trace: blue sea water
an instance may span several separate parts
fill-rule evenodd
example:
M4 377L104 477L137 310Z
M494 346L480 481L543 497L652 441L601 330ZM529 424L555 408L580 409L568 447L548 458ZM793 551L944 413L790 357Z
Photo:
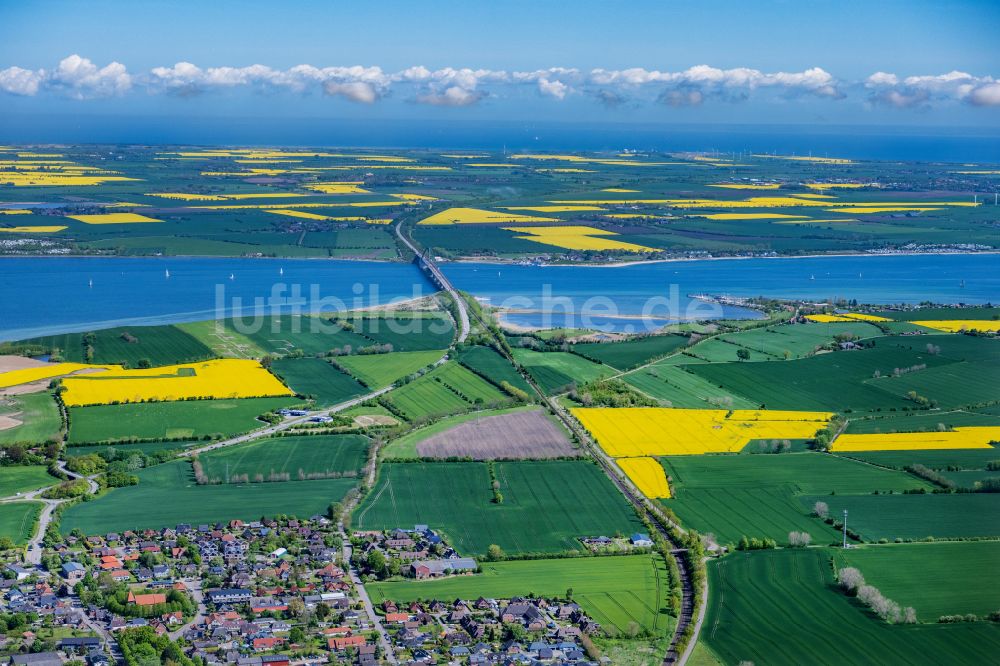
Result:
M510 322L525 325L592 325L614 330L640 329L642 315L656 326L680 319L754 315L740 308L713 309L711 305L688 297L693 294L784 297L810 299L846 298L871 303L916 303L922 301L977 304L1000 301L1000 254L967 255L861 256L668 262L615 267L565 266L522 266L463 263L444 264L444 270L456 286L492 303L527 311L509 315ZM427 295L432 289L417 268L410 264L350 261L213 258L0 258L0 341L53 333L88 330L124 324L149 324L204 320L259 309L266 313L349 309Z
M645 316L672 321L748 315L744 309L728 307L717 310L689 295L695 294L726 295L740 297L764 296L803 299L855 299L862 303L894 304L926 301L977 304L1000 301L1000 254L973 255L915 255L819 257L776 259L730 259L670 262L608 267L553 266L501 266L486 264L446 264L443 270L458 288L488 300L490 304L514 309L506 318L510 323L531 327L590 327L584 314L619 331L633 320L613 318Z

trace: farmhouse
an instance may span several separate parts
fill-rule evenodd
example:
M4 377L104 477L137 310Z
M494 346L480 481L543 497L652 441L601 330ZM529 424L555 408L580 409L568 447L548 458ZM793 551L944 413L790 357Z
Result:
M128 603L143 607L159 604L164 604L167 602L166 595L162 593L142 594L136 595L130 592L127 599Z

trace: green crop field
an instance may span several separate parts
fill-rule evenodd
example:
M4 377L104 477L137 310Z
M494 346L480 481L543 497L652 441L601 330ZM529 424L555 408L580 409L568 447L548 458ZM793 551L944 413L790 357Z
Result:
M727 665L747 661L759 664L797 666L804 664L840 666L847 665L940 663L955 664L991 663L1000 651L1000 628L992 623L890 625L877 618L857 601L837 590L833 576L832 551L821 549L785 550L735 554L709 565L709 601L701 638Z
M447 348L453 340L455 333L454 326L447 314L415 313L415 314L354 316L348 319L355 333L369 339L371 344L391 344L394 351L427 351Z
M590 343L577 344L572 346L572 351L591 360L611 366L620 370L627 370L649 362L659 357L667 355L686 345L690 341L687 337L675 335L656 335L642 337L622 342Z
M332 406L367 393L367 389L355 379L323 359L312 357L278 359L273 362L272 369L282 380L289 387L299 395L314 398L318 407Z
M929 369L914 372L901 378L920 376L933 371L934 367L956 363L952 359L923 352L909 350L893 345L892 338L879 338L875 348L824 354L798 360L749 363L708 363L688 366L689 370L707 380L773 409L828 410L832 411L885 409L908 407L915 404L905 398L905 394L888 390L894 369L926 364ZM876 370L883 376L879 379L873 379Z
M746 351L749 355L745 362L774 361L782 358L777 356L745 347L739 344L737 337L729 338L720 337L709 338L698 343L686 350L686 355L691 355L702 360L712 363L741 362L738 356L740 350Z
M716 405L737 408L757 408L757 404L727 389L723 389L695 374L686 370L684 366L656 364L636 371L621 377L628 383L654 399L665 401L671 406L681 408L710 408Z
M354 524L357 529L408 528L416 524L427 524L442 531L457 550L465 554L478 555L485 553L490 544L496 544L509 553L548 553L582 549L578 537L623 534L645 530L624 499L596 465L582 461L498 462L495 467L503 504L494 504L486 463L387 463L381 466L379 479L355 514Z
M850 420L846 433L882 433L905 432L930 432L939 430L942 424L948 428L975 426L1000 426L1000 416L959 410L925 413L914 413L880 416L876 418L869 418Z
M245 325L242 321L230 319L220 323L224 324L222 336L236 336L250 340L252 344L268 353L283 354L295 350L300 350L307 355L324 354L336 348L342 349L348 345L354 351L374 344L371 340L346 329L341 325L326 317L299 315L283 315L265 318L261 321L251 320Z
M966 541L945 543L894 544L853 549L838 552L835 557L837 567L853 566L861 571L867 583L875 586L886 596L903 606L915 607L919 621L934 622L942 615L974 613L983 617L1000 608L1000 592L990 581L1000 559L1000 541Z
M139 471L140 484L112 490L97 499L72 506L65 511L60 522L60 528L65 535L77 528L88 534L103 534L110 531L170 527L180 523L199 524L236 519L251 520L282 514L304 517L326 513L331 502L340 501L357 480L351 478L252 484L196 485L189 460L180 460Z
M531 391L529 384L514 368L507 360L492 348L480 346L473 346L462 350L458 354L458 360L461 364L498 385L505 381L516 388L527 392Z
M991 461L1000 461L1000 449L996 448L988 449L963 449L903 451L882 451L839 453L837 455L870 462L877 465L902 469L909 465L920 464L932 469L942 470L948 467L954 466L964 470L980 470L985 469L986 464Z
M303 474L356 473L360 471L366 459L369 445L369 439L358 434L336 435L288 436L257 440L251 442L210 451L199 456L205 475L213 480L224 480L245 474L252 481L257 473L267 479L270 474L287 472L293 480L298 480L300 470Z
M384 598L404 603L420 599L446 599L507 598L532 594L545 597L565 598L567 589L572 588L574 601L606 629L619 633L625 632L632 621L651 633L665 634L675 621L663 611L669 594L668 577L662 557L648 554L614 557L600 557L483 563L481 574L426 581L377 582L368 586L374 604L379 604Z
M174 326L190 335L210 349L215 356L229 358L258 358L269 352L260 347L247 336L237 332L232 325L232 320L206 320L204 321L180 323Z
M827 501L832 515L839 517L844 509L849 510L849 526L867 541L882 539L921 539L926 537L947 538L986 536L993 537L1000 536L1000 494L982 493L960 493L956 494L930 494L847 496L803 496L800 500L804 507L811 507L816 500Z
M778 359L791 358L800 358L810 355L819 347L833 342L836 335L840 334L856 336L863 339L882 335L880 331L875 325L861 322L851 323L847 322L821 323L810 322L806 324L789 324L753 329L737 333L723 334L720 339Z
M878 315L898 321L965 320L994 320L1000 317L1000 307L970 307L966 308L932 307L910 310L901 311L897 310L885 310L877 312Z
M49 474L45 465L5 465L0 467L0 498L12 496L19 493L23 493L58 483L60 480Z
M147 360L154 366L191 362L210 358L215 355L211 349L187 333L172 325L120 327L94 331L93 356L89 361L85 356L84 333L72 333L49 336L21 341L25 344L36 345L43 348L48 352L58 351L59 355L67 361L76 362L90 362L102 364L124 364L134 368L140 360Z
M7 416L18 420L22 424L12 428L0 430L0 444L23 443L37 444L58 438L62 426L62 422L58 407L51 393L41 392L0 398L0 416Z
M395 352L387 354L380 354L347 356L337 357L336 362L369 388L374 389L389 385L399 379L409 375L435 362L444 355L445 351L419 351L417 352Z
M69 409L69 444L115 441L133 438L146 439L192 437L217 434L232 435L255 429L266 425L256 418L267 412L298 403L296 398L252 398L148 403L138 404L93 406Z
M513 354L516 361L523 366L546 393L558 392L572 384L581 385L614 373L613 369L567 352L541 352L525 349L514 349Z
M942 408L956 407L974 403L989 402L997 399L996 381L1000 374L1000 360L985 360L963 361L907 374L900 377L887 377L878 381L878 386L886 392L903 398L912 391L933 401Z
M918 489L931 489L930 484L907 474L825 454L808 452L783 454L675 456L664 459L664 466L670 478L673 498L660 501L675 512L684 524L703 532L712 532L720 542L736 542L743 536L767 536L785 544L790 531L806 531L819 543L836 538L830 527L810 515L813 503L805 504L797 498L806 494L814 496L813 501L824 500L823 494L835 493L838 498L845 495Z
M0 503L0 537L9 537L15 544L20 545L30 540L44 504L40 502L27 501L25 502L18 502Z
M508 401L509 397L494 386L463 366L453 362L439 367L392 392L387 399L410 420L415 420L435 414L444 414L467 410L477 406L494 405Z

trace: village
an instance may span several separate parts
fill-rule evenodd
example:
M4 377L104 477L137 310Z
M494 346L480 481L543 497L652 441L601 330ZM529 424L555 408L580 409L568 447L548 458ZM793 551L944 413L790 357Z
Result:
M460 557L437 532L426 525L383 531L357 531L348 537L327 517L315 516L305 521L290 518L209 525L180 524L172 528L91 535L74 533L57 542L47 543L39 565L14 560L4 563L0 588L0 655L13 666L109 666L116 663L136 663L145 655L171 659L185 665L288 666L295 664L595 664L588 656L589 636L601 630L573 601L541 598L490 598L433 600L398 603L387 599L373 607L362 581L399 577L420 580L477 575L481 566L472 558Z

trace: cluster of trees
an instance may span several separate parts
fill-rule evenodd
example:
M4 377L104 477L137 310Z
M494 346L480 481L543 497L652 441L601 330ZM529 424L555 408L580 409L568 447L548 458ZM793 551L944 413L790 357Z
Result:
M899 604L887 598L875 587L866 583L862 573L855 567L843 567L838 572L838 580L842 588L848 593L856 597L882 619L891 624L915 624L917 619L915 610L911 607L902 608Z
M758 442L758 449L760 453L771 454L778 454L790 451L792 446L791 441L787 439L781 440L776 439L772 440L762 440Z
M171 589L165 593L166 602L147 606L141 606L127 601L131 588L126 584L103 579L99 580L87 575L75 588L84 606L92 604L106 609L112 613L126 617L157 617L165 613L180 611L186 616L195 614L196 606L189 596L178 590Z
M234 484L285 482L293 480L291 473L271 470L267 476L259 472L252 476L248 473L234 474L225 479L215 477L209 478L205 475L203 467L200 461L194 460L193 465L196 481L200 485L217 485L225 483ZM295 478L301 481L310 480L346 478L355 478L358 474L357 470L340 471L334 470L329 470L318 472L307 472L299 467Z
M116 637L127 666L148 666L152 664L171 664L177 666L201 666L201 658L194 660L186 656L178 644L165 635L157 635L151 627L141 627L122 630Z
M791 547L808 547L811 542L811 536L808 532L793 531L788 534L788 542Z
M594 381L570 392L570 398L588 407L592 406L613 407L659 407L659 402L637 392L624 381L617 379L605 379Z
M70 499L83 496L88 494L90 487L88 482L83 479L73 479L59 484L43 492L42 497L49 499Z
M494 461L491 460L487 462L488 473L491 482L492 502L496 504L502 504L504 499L502 494L500 491L500 483L496 475Z
M17 443L0 446L0 466L12 466L44 464L46 458L31 451L26 445ZM56 451L59 444L54 443Z
M774 539L766 537L753 537L749 538L743 535L735 548L742 551L761 550L773 549L777 548L777 544Z
M842 429L844 425L844 417L838 414L830 420L825 428L817 432L815 438L810 444L811 448L820 451L829 451L832 442L836 436Z

